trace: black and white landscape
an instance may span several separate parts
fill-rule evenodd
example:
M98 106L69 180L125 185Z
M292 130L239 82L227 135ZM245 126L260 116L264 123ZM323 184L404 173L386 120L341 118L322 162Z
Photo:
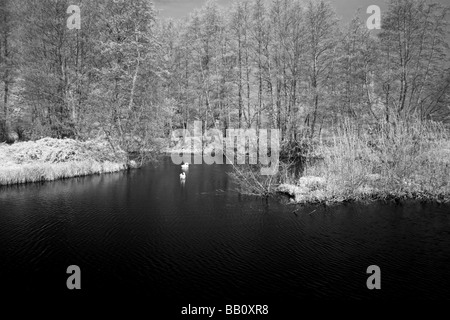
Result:
M298 318L310 302L335 301L450 300L450 6L443 0L332 1L310 0L155 0L0 0L0 295L22 303L66 300L79 304L100 300L142 301L167 318L219 318L237 314L280 319L283 312Z

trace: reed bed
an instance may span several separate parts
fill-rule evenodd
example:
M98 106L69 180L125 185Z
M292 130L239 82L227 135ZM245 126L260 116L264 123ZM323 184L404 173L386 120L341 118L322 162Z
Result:
M378 199L388 200L417 199L427 201L450 202L450 138L449 131L441 124L434 122L411 121L407 122L398 121L394 123L378 125L375 129L367 130L351 122L346 122L335 128L333 136L317 146L316 151L322 156L322 160L306 166L302 177L296 181L287 181L279 186L278 190L291 195L294 202L298 203L317 202L336 202ZM310 183L315 180L319 179L321 183Z
M11 145L4 144L0 145L0 185L7 185L46 181L97 174L116 172L128 168L125 152L113 150L107 142L99 140L83 142L70 139L59 139L45 138L37 141L22 142Z

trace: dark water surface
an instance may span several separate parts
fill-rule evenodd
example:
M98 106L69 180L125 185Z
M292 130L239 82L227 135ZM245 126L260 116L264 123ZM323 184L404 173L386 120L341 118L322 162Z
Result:
M136 171L38 184L0 188L0 275L2 292L41 297L76 295L92 299L105 294L118 296L137 295L167 301L199 302L218 301L250 301L266 303L276 298L303 299L450 299L450 206L413 203L402 204L343 205L330 208L321 207L302 207L295 216L292 212L295 207L238 195L226 173L230 168L224 165L191 165L184 186L179 181L180 168L167 159L157 167L150 166ZM81 290L76 293L66 288L66 270L69 265L78 265L81 269ZM377 264L381 269L381 290L368 290L366 268Z

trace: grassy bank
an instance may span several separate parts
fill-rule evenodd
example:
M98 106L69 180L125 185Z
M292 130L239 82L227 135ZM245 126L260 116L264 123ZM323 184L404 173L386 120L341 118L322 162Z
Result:
M83 142L67 139L63 140L59 139L46 138L36 141L22 142L11 145L4 144L0 144L0 185L7 185L31 182L49 181L66 178L96 174L115 172L126 169L127 165L126 157L123 152L114 152L109 144L105 141L99 140Z
M327 202L337 202L376 199L416 199L428 201L450 202L450 138L449 131L441 124L430 122L424 123L416 122L412 123L400 122L393 124L385 124L378 127L376 131L369 133L353 124L347 123L336 129L332 137L326 141L321 141L315 150L322 156L322 160L306 166L302 178L288 179L278 187L278 191L289 194L295 203Z

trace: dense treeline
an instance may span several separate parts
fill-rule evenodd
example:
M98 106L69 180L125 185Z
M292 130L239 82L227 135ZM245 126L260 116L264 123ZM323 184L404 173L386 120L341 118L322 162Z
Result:
M383 16L383 29L378 35L367 29L365 22L356 18L347 26L340 28L332 5L322 1L309 2L274 0L266 8L263 1L237 2L225 13L211 1L201 10L194 13L189 20L174 27L176 36L174 80L170 87L179 104L185 107L178 110L185 125L195 116L209 125L218 120L225 127L268 127L282 128L284 139L290 139L299 134L313 136L333 122L349 117L364 123L387 121L393 116L404 118L415 115L421 118L448 119L449 109L450 69L448 45L445 41L448 33L448 10L436 5L427 5L422 1L391 1L389 9Z
M142 0L118 3L104 0L90 0L80 3L82 20L81 29L68 29L66 21L69 16L66 12L72 1L37 0L15 1L1 1L1 39L0 71L2 104L1 105L2 140L14 138L13 131L23 140L39 138L49 136L58 138L69 137L84 139L103 136L110 140L113 145L125 150L147 148L152 144L152 139L164 131L164 127L170 124L171 107L165 87L168 80L168 57L162 54L167 45L163 40L162 24L156 21L156 13L150 2Z
M0 140L35 139L46 136L86 139L102 135L126 151L152 148L156 138L165 138L173 128L187 127L195 120L202 120L206 128L281 128L284 141L297 141L318 136L333 124L348 118L367 125L412 117L450 122L450 77L448 8L420 0L390 0L388 10L382 13L382 30L367 30L366 21L355 18L347 25L340 24L331 3L320 1L274 0L268 5L262 0L236 1L230 8L222 8L212 1L183 21L161 20L151 2L146 0L121 1L103 0L85 0L78 2L81 9L81 29L67 29L67 7L75 3L67 0L2 0L0 4Z

